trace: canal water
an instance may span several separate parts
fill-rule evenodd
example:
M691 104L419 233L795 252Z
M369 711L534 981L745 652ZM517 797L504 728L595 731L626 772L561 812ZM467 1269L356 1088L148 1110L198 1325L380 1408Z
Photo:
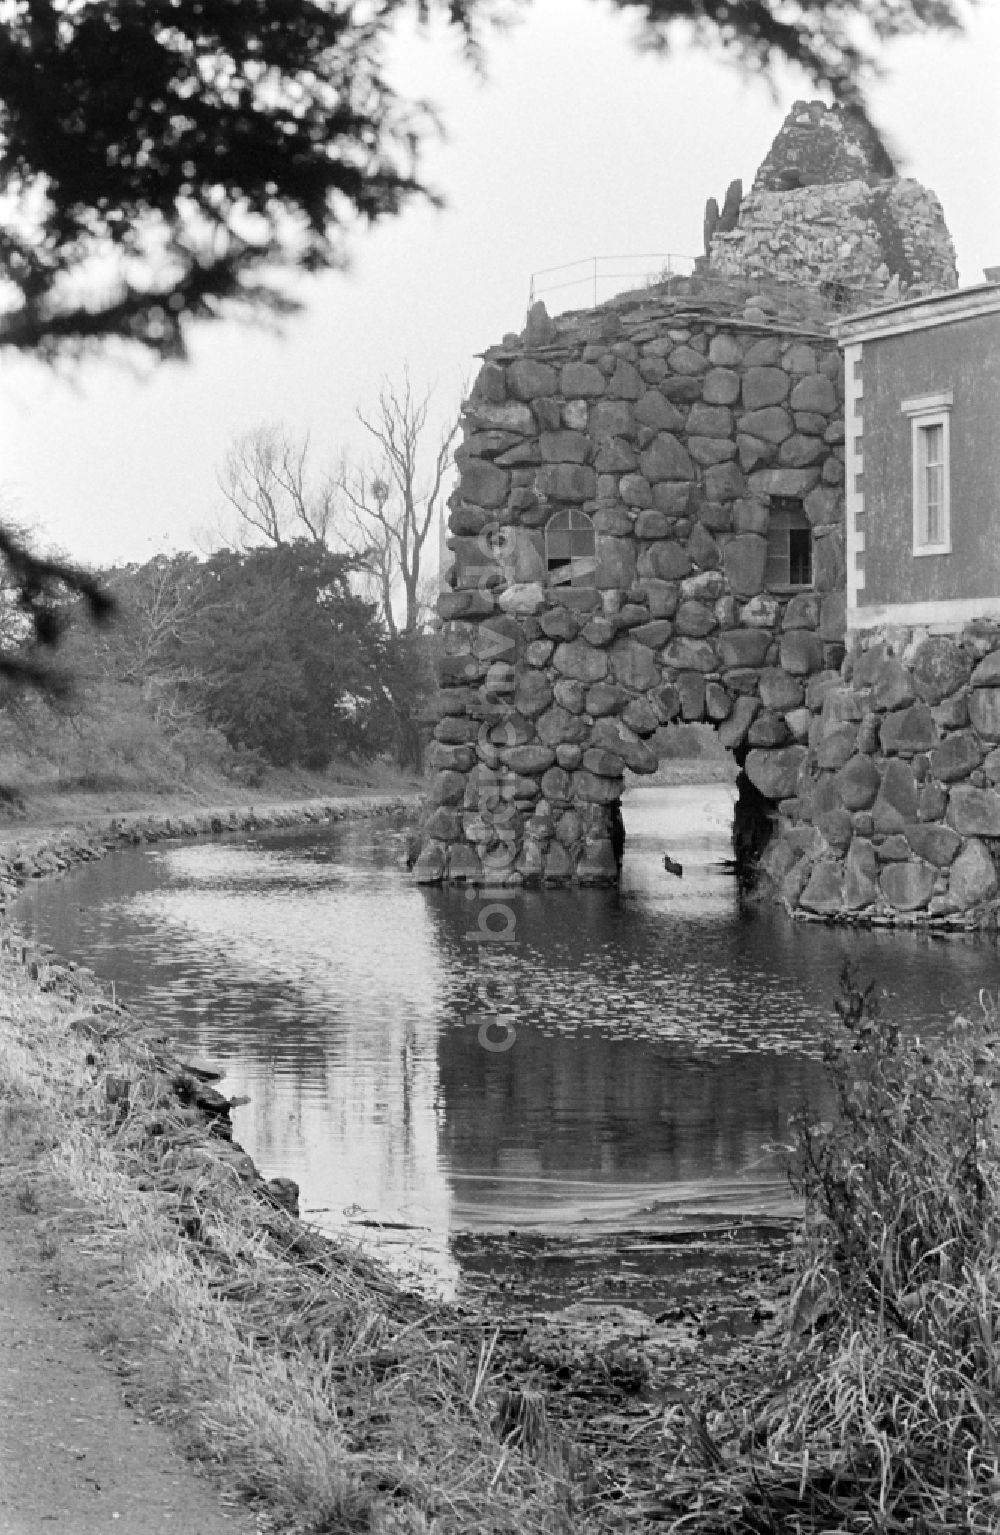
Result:
M631 788L625 802L627 843L619 891L474 892L416 887L399 869L400 835L380 820L173 844L125 852L27 890L15 910L20 928L114 982L119 998L173 1034L185 1051L224 1070L223 1090L251 1100L233 1114L236 1135L266 1176L286 1174L301 1184L303 1213L323 1225L372 1232L447 1273L458 1233L525 1231L574 1237L625 1231L669 1233L794 1212L783 1157L793 1115L827 1108L819 1050L845 960L879 985L887 1011L929 1034L950 1011L975 1011L980 990L997 986L997 950L991 943L793 924L777 909L742 906L728 859L733 789L723 785ZM681 879L664 870L665 851L684 866Z

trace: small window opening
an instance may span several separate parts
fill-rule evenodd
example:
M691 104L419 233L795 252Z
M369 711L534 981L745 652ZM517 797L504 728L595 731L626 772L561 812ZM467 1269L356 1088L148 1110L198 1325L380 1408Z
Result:
M767 539L767 559L765 585L768 590L811 588L813 583L813 537L811 525L804 511L801 499L795 497L774 495L770 499L770 512Z
M596 542L593 522L587 514L575 508L568 508L553 515L546 527L546 565L549 584L553 586L594 586L596 582Z

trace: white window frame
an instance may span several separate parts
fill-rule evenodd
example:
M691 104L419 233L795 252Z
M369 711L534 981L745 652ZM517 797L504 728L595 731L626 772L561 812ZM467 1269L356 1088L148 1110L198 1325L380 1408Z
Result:
M950 419L954 392L949 391L903 400L900 410L910 419L911 435L912 508L912 552L915 557L948 555L952 552L950 504ZM928 467L925 451L928 429L941 427L942 476L939 538L932 543L927 536L929 503L926 471Z

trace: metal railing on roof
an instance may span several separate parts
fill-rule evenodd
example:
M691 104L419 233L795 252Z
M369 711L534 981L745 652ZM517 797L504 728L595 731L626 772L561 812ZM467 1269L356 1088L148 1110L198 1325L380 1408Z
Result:
M536 300L556 293L567 294L571 289L578 295L583 291L584 297L574 307L593 306L621 291L624 284L630 287L649 285L676 275L690 276L695 267L695 257L666 253L640 253L605 256L595 255L531 273L529 289L529 308ZM552 305L553 313L574 305L559 299Z
M823 282L804 280L792 274L749 266L735 271L718 271L691 256L674 253L642 253L631 255L591 256L535 271L530 275L528 307L543 298L550 314L555 315L572 308L581 309L597 306L621 293L669 282L671 278L697 277L699 287L731 289L734 285L758 293L814 295L823 311L849 314L884 301L885 288L878 284L831 280Z

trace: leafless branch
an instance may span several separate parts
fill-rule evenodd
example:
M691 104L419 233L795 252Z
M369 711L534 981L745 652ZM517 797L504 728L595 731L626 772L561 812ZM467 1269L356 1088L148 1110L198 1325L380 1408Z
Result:
M386 621L394 634L398 628L392 612L392 598L401 585L404 599L403 633L416 632L421 618L421 575L425 546L440 512L443 485L451 460L451 449L458 427L457 421L441 433L427 476L423 476L421 460L433 391L416 394L407 368L399 386L384 379L375 412L368 414L360 410L356 414L376 447L376 468L372 471L357 469L344 475L341 488L350 507L354 533L352 546L377 583Z
M234 442L219 476L220 490L237 520L237 547L264 541L276 547L302 537L329 547L340 547L353 556L366 596L378 604L391 637L418 632L427 608L426 549L438 522L458 419L441 433L433 452L428 454L427 438L433 389L421 393L414 388L407 368L398 384L383 379L375 410L356 412L375 450L370 462L352 463L344 458L334 469L317 474L311 469L309 434L297 436L281 425L261 425Z
M260 538L278 548L301 536L321 545L330 541L337 514L338 479L327 472L314 483L309 474L310 435L293 436L283 425L261 425L237 439L230 450L218 479L220 490L237 517L238 541L243 544L258 542Z

